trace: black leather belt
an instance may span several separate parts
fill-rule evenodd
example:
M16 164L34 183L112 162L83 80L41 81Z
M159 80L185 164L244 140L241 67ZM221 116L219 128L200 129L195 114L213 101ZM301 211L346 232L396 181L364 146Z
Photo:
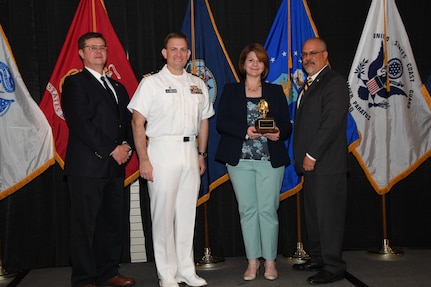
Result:
M168 141L175 142L193 142L196 138L196 136L183 136L180 135L176 136L168 136L150 137L149 140L151 142L170 142Z

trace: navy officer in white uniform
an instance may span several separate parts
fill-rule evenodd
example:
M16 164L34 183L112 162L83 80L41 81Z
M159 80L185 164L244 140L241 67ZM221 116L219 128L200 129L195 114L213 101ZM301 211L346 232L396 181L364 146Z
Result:
M210 101L207 87L203 80L187 72L184 68L191 54L186 36L181 33L172 33L167 35L161 54L167 60L162 70L157 73L142 79L128 107L132 112L132 126L139 162L140 176L148 181L152 222L155 260L160 286L164 287L179 286L178 283L184 282L190 286L204 286L208 283L196 274L193 252L193 241L197 200L200 187L200 179L206 168L205 160L209 129L208 119L214 115L214 109Z

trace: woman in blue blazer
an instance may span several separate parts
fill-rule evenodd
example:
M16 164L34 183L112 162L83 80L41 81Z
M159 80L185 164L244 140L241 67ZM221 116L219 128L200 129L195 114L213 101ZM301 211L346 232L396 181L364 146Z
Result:
M269 280L275 280L278 276L275 262L277 254L278 234L278 221L277 210L279 206L279 195L284 174L284 168L290 161L284 142L289 136L292 130L287 100L281 86L264 82L269 70L269 58L263 46L259 44L248 44L240 54L239 66L240 72L246 77L239 83L233 83L225 85L218 107L216 128L221 135L216 154L216 160L226 164L229 176L237 199L248 266L243 276L244 280L254 280L260 266L260 258L265 259L265 266L264 277ZM269 132L258 131L255 126L255 121L263 116L258 109L258 103L264 99L268 104L269 110L267 114L267 119L273 119L275 124L274 130Z

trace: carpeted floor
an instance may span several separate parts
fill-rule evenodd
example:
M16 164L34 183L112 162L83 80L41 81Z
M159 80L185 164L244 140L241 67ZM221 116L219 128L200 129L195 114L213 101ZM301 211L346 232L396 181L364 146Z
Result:
M431 287L431 250L406 249L402 255L378 255L363 251L345 251L343 255L348 266L346 278L340 281L325 285L333 287L350 287L354 286L363 287ZM247 282L242 280L242 275L246 267L246 258L232 257L224 258L223 263L209 264L198 267L197 273L208 281L208 286L217 287L237 286L256 287L266 286L273 287L289 287L310 286L305 280L315 272L307 272L295 271L291 268L293 264L299 261L280 256L277 260L277 265L280 277L274 281L265 280L261 271L256 280ZM0 277L0 287L11 287L15 286L24 287L47 287L70 286L70 278L71 270L69 266L60 268L38 269L23 272L15 277ZM143 287L147 286L158 287L158 282L154 263L132 263L122 265L120 269L121 274L135 278L137 287Z

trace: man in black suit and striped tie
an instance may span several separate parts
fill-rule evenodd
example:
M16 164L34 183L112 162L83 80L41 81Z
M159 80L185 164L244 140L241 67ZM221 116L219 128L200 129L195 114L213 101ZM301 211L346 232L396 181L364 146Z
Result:
M304 90L296 111L294 129L294 143L293 143L295 167L305 177L303 186L305 219L308 237L310 260L302 264L293 264L295 270L320 271L307 279L310 284L321 284L328 283L342 279L346 269L346 265L342 258L342 252L347 192L347 161L348 149L346 131L349 96L347 81L343 77L328 66L328 52L325 42L319 38L310 38L303 44L302 53L302 64L312 82Z

